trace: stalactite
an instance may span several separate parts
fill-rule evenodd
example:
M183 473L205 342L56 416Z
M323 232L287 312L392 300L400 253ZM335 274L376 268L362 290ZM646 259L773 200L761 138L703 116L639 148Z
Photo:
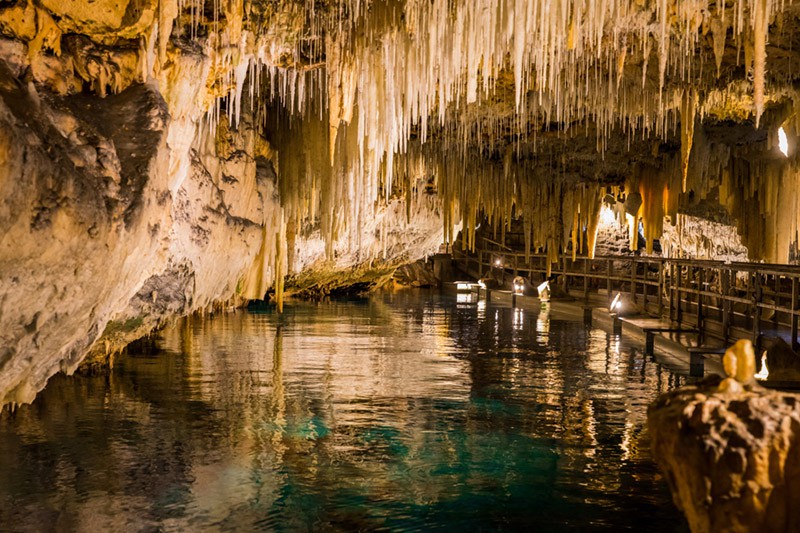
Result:
M755 112L755 119L756 127L758 127L764 110L764 100L766 60L766 45L768 28L769 22L767 10L767 0L754 0L755 21L753 29L754 39L753 94Z
M712 33L713 43L713 49L716 66L716 74L719 79L725 49L728 27L723 18L725 10L719 7L718 8L718 16L712 18L710 25L710 29ZM719 15L720 10L722 12L723 16Z
M681 153L682 175L682 185L681 190L686 193L687 177L688 169L693 140L695 124L695 112L697 96L694 88L686 88L683 92L681 104Z

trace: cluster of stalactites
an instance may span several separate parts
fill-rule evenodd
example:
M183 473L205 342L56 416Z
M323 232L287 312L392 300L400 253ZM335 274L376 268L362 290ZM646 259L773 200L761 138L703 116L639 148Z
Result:
M318 98L303 85L314 82L323 96L330 132L328 151L332 165L339 126L357 121L360 155L369 152L376 161L386 160L390 182L394 156L405 152L413 131L425 143L432 128L451 128L452 109L464 110L457 117L469 116L470 103L489 104L500 86L512 86L513 104L496 125L524 139L541 124L559 123L564 127L586 120L595 123L600 151L615 128L666 137L678 123L677 117L695 109L681 85L696 85L702 61L696 51L701 35L711 32L716 63L720 67L728 35L743 52L746 67L753 71L752 104L757 122L764 110L766 47L769 23L784 6L784 0L736 0L726 10L707 0L680 2L660 0L650 6L630 0L460 0L372 2L367 0L343 0L324 10L314 11L314 1L306 4L307 34L300 41L313 43L313 56L325 57L325 75L307 76L298 57L280 79L281 100L292 110L302 112L307 94ZM214 68L227 92L229 120L236 125L244 81L257 85L260 68L276 69L276 57L260 36L228 22L225 33L217 39L218 57ZM213 7L229 22L247 11L242 1ZM490 120L481 133L491 137L498 134ZM630 68L641 72L641 85L634 82ZM659 65L648 66L652 53ZM657 70L657 83L650 82Z
M701 35L711 31L718 70L729 34L745 52L744 61L753 72L752 107L757 123L764 111L766 48L768 24L787 2L776 0L736 0L725 8L705 0L678 2L659 0L652 5L630 0L471 0L341 1L317 13L314 2L306 3L307 41L315 44L311 57L325 57L326 68L302 67L299 56L288 66L279 65L267 42L243 22L248 9L242 0L222 4L215 0L212 13L225 19L224 30L212 44L218 97L209 110L209 127L213 130L223 114L235 128L248 94L277 150L275 161L283 213L279 224L265 221L269 234L275 229L273 270L285 272L292 259L294 235L318 221L332 256L333 243L345 236L358 246L358 230L377 202L411 190L421 177L409 178L408 167L436 177L447 241L452 242L458 224L465 230L467 246L473 246L478 214L485 213L501 226L517 215L525 218L527 248L545 249L555 258L560 248L592 252L600 204L598 187L546 176L516 163L490 164L469 154L474 146L483 143L508 149L500 139L512 137L534 145L542 124L558 123L564 128L583 123L594 128L599 153L614 130L633 135L665 137L680 126L682 153L678 165L632 177L632 188L643 198L636 218L643 220L648 247L660 234L664 216L677 212L679 191L686 190L696 119L705 109L692 85L698 71L696 48ZM196 12L191 0L184 3L161 2L159 34L168 30L177 13ZM482 114L479 109L511 85L514 103L497 114ZM447 153L432 156L418 148L433 136L450 139ZM165 39L158 34L154 53L150 63L163 63ZM628 76L630 68L641 72L641 84ZM648 66L652 52L658 60L657 68Z
M582 182L544 164L542 159L517 161L509 145L502 160L489 160L479 154L472 157L461 157L457 152L445 150L429 153L429 164L436 169L436 184L442 204L444 231L452 243L455 225L460 222L463 248L475 251L477 224L485 218L491 227L502 233L500 240L514 220L522 220L524 231L526 261L534 253L547 253L549 270L558 260L560 253L572 250L573 259L579 254L593 257L598 226L602 193L606 189L595 182Z
M601 145L616 125L663 136L668 133L667 111L680 107L684 113L689 107L680 87L666 86L666 77L681 84L696 84L699 70L696 48L702 34L712 32L716 62L720 66L728 33L745 52L745 60L753 73L753 109L757 123L764 109L766 47L769 23L786 2L771 0L736 0L727 10L709 1L675 2L660 0L650 7L628 0L464 0L456 3L446 0L369 3L349 1L347 12L363 15L326 38L331 127L334 139L340 123L349 123L355 104L362 110L359 128L377 155L389 158L404 151L413 127L417 126L424 142L432 125L445 127L449 109L490 101L506 71L513 75L514 104L511 116L511 132L524 134L530 125L555 122L565 125L591 119L597 124ZM627 61L640 61L642 84L638 87L623 81ZM652 51L657 55L658 84L648 83L648 63Z
M699 123L681 129L690 131L684 134L680 154L661 154L658 166L638 165L626 183L627 198L625 202L631 234L631 249L638 248L638 224L642 223L648 253L652 253L652 242L661 236L665 219L673 224L680 223L679 210L708 200L718 202L736 222L738 232L752 260L762 260L774 263L785 263L796 257L800 234L800 161L797 156L796 146L800 127L800 114L796 110L800 95L787 93L784 103L766 113L767 136L758 142L738 143L709 137ZM782 128L789 145L785 155L779 150L778 128ZM690 145L685 140L687 136L692 140Z

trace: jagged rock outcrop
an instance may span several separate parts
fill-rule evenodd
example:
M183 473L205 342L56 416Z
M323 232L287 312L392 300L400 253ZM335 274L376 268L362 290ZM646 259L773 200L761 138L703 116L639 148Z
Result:
M648 423L653 441L653 452L669 483L676 504L685 514L693 532L783 532L800 530L800 395L757 389L736 394L729 394L718 391L718 378L693 386L687 386L662 396L649 408Z
M249 116L245 117L224 151L200 121L189 128L171 118L167 104L155 87L143 83L102 99L79 95L62 97L25 85L5 70L0 75L0 117L4 153L0 187L4 199L0 213L0 314L3 332L0 359L0 402L28 402L56 371L73 372L90 351L90 360L100 361L171 317L206 308L215 302L263 296L275 275L266 228L277 226L281 209L272 162L258 155ZM415 223L407 223L405 202L398 198L379 210L371 225L364 227L362 258L380 257L384 249L388 260L414 259L439 245L442 227L433 203L423 199L415 205ZM319 230L305 235L296 242L295 264L287 268L327 274L355 267L363 261L346 241L335 245L341 256L327 261ZM177 134L190 136L174 144L170 137Z
M685 514L693 532L727 531L732 532L773 532L796 531L800 526L800 395L766 390L755 381L756 361L752 341L741 339L725 351L722 362L727 378L713 376L694 386L684 387L661 396L648 408L648 424L652 437L653 454L665 474L677 505Z

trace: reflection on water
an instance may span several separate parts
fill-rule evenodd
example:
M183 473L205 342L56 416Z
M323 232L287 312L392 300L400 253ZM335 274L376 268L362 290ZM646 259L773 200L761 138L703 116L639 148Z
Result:
M287 305L285 314L241 312L185 321L159 334L157 354L128 354L105 377L55 377L33 405L0 415L0 530L331 530L530 529L539 531L617 529L686 530L649 456L645 428L646 406L657 394L678 385L679 379L623 342L545 310L518 310L461 302L424 291L374 297L369 301Z

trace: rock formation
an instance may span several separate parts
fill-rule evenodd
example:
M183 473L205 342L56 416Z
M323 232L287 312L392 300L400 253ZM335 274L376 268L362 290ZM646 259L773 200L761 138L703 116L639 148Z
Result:
M723 361L728 378L713 376L698 384L681 388L664 395L648 408L648 423L652 437L653 453L665 474L677 505L685 514L692 531L769 532L797 531L800 527L800 398L797 394L769 391L754 383L755 359L750 341L740 340L726 353Z
M649 422L654 452L672 490L676 504L685 514L693 532L776 532L797 531L800 526L800 396L793 394L758 390L732 395L719 392L713 378L703 383L679 389L662 397L651 407Z
M132 38L153 38L158 2L131 18L138 3L101 3L90 8L81 2L55 3L48 8L21 3L0 12L4 33L14 38L0 41L0 121L2 134L0 233L0 317L3 329L0 351L0 403L31 401L55 371L73 372L84 361L107 362L108 356L172 317L208 308L220 302L262 298L274 282L293 272L316 278L356 268L352 278L364 277L374 259L384 268L434 252L441 241L441 223L433 197L424 187L369 206L369 220L329 238L313 218L299 227L290 219L276 172L279 157L260 128L256 105L224 101L237 107L236 114L214 116L226 88L217 86L235 64L220 66L226 59L174 34L159 60L157 51L131 47ZM300 157L319 148L298 143ZM148 62L159 61L162 67L154 70ZM233 99L243 98L233 86Z
M280 307L285 282L304 288L383 275L396 265L428 255L463 228L463 246L474 246L475 230L483 219L498 228L521 218L528 251L545 251L553 261L561 251L593 255L603 198L634 231L641 223L648 250L668 225L703 202L716 204L731 218L751 258L787 262L796 246L800 214L796 142L800 128L796 88L800 27L799 8L790 0L676 1L588 0L228 0L11 0L0 5L0 318L0 403L29 401L56 370L73 371L90 352L96 362L170 317L273 293ZM786 134L788 157L778 150L778 128Z

